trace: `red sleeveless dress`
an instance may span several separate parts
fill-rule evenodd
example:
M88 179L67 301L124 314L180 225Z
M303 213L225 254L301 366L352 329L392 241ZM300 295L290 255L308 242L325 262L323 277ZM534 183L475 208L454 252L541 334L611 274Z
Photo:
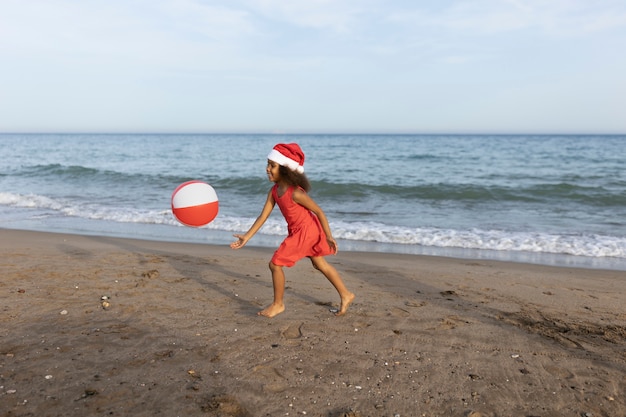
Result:
M303 206L293 201L293 193L296 187L289 187L285 193L281 196L278 195L278 185L274 185L272 189L272 195L287 223L288 229L288 235L276 251L271 261L276 265L291 267L298 261L304 257L323 256L334 254L327 241L326 236L316 215Z

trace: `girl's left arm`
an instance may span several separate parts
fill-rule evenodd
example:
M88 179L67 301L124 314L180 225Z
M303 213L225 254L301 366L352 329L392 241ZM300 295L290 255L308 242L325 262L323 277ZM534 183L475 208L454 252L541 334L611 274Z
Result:
M238 234L232 235L238 239L238 240L230 244L231 249L238 249L244 246L257 232L263 225L267 219L270 215L274 207L275 203L274 199L272 195L272 191L270 190L267 196L267 198L260 215L257 218L253 224L248 231L243 235Z
M339 250L336 242L333 236L326 216L322 209L318 206L316 202L305 192L299 189L295 189L293 193L293 201L301 205L309 210L315 214L318 218L325 234L328 242L331 248L335 253Z

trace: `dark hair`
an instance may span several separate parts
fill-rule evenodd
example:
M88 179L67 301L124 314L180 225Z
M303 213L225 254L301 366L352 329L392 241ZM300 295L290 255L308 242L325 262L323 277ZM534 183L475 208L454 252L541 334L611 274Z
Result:
M304 173L299 173L281 165L279 168L280 177L287 183L294 186L299 186L307 192L311 189L311 187L308 179Z

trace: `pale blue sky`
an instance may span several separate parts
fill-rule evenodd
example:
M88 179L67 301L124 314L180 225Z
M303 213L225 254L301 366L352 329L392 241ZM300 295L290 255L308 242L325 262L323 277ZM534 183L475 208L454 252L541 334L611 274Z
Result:
M626 0L473 0L463 1L315 0L0 0L0 132L150 132L423 133L626 133Z

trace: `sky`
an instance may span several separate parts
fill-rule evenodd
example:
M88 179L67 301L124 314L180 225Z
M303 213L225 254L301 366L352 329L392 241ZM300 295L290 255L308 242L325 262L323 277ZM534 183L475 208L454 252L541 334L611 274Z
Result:
M256 133L626 133L626 1L620 0L253 0L0 0L0 132Z

